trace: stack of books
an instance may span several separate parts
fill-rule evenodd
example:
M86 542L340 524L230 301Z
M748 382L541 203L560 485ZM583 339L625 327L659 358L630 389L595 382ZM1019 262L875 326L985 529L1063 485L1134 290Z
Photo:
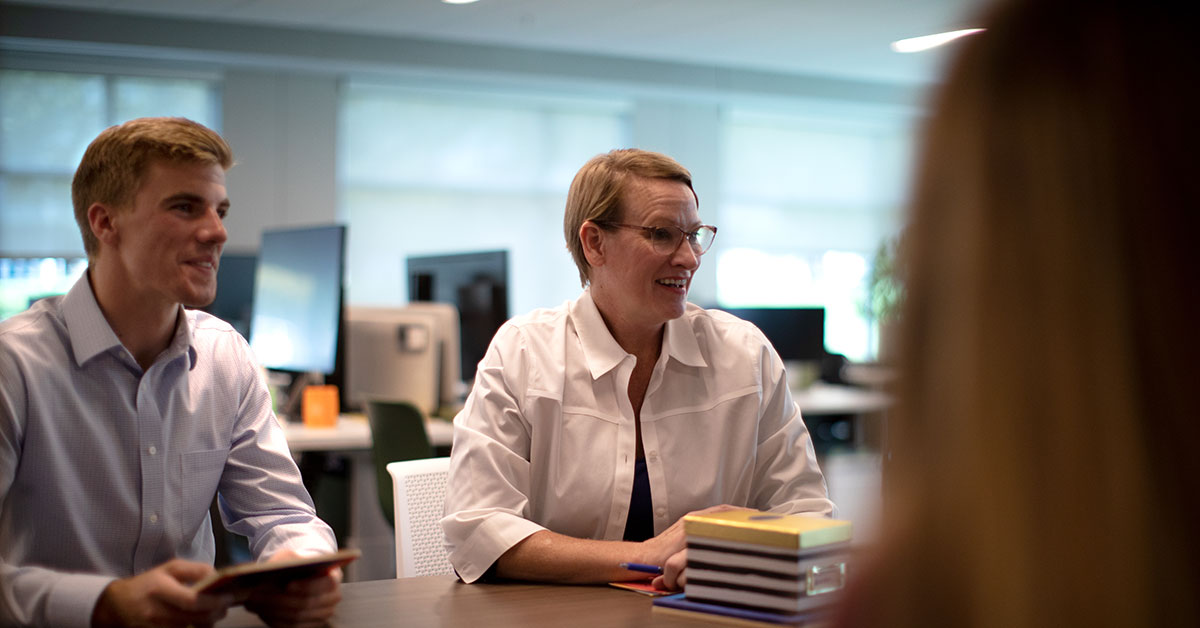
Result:
M655 610L690 614L706 614L773 624L804 624L813 622L836 602L845 584L852 528L849 521L744 510L685 516L687 552L686 582L683 594L654 600Z

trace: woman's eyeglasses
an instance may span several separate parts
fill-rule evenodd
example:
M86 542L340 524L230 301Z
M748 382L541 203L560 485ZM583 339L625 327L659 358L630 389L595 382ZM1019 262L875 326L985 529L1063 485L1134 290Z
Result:
M688 231L676 226L653 227L602 221L595 222L602 227L616 227L643 231L657 253L665 255L673 254L678 248L681 240L685 238L695 255L703 255L710 248L716 237L717 228L713 226L703 225L692 231Z

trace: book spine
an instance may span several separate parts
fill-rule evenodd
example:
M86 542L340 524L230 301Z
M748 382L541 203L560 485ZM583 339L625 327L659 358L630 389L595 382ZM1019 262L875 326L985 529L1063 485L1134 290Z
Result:
M827 596L819 598L795 598L756 591L741 590L733 591L724 588L701 585L694 585L689 581L685 588L685 593L688 598L701 603L716 604L751 610L781 613L795 613L812 611L829 606L837 601L837 596Z

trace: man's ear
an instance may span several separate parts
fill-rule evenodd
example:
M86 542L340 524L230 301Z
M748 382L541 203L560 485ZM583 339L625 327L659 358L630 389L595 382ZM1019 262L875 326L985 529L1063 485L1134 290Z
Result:
M590 267L599 267L604 265L606 253L603 229L590 220L585 222L580 226L579 235L584 255Z
M94 203L88 208L87 215L91 231L99 241L107 245L112 246L118 242L118 231L115 210L110 206L100 203Z

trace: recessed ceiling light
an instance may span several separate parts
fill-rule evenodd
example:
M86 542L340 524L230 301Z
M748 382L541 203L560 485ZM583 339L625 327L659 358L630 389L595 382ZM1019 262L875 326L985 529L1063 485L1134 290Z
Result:
M942 45L959 38L986 30L981 28L971 28L899 40L892 43L891 47L894 51L904 53L918 52Z
M473 3L479 0L442 0L443 3L450 4L468 4Z

